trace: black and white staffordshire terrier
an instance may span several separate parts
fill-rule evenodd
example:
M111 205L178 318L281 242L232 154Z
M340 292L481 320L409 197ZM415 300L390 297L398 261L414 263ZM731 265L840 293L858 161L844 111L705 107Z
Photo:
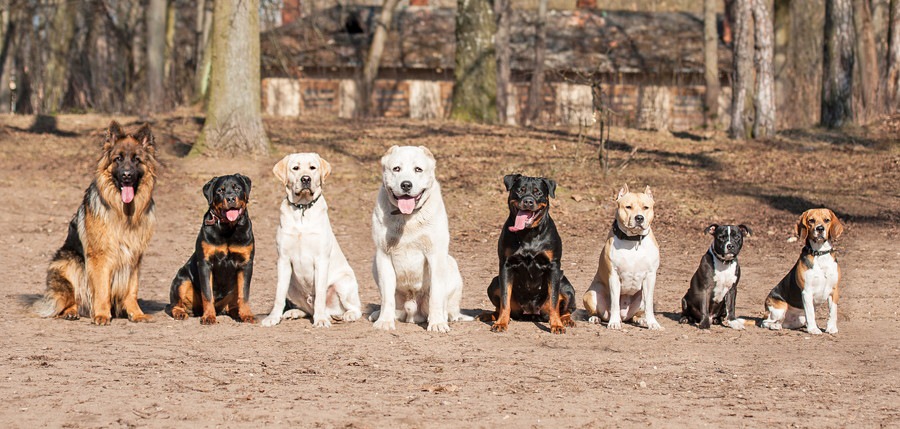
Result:
M734 329L744 329L744 320L735 317L735 306L737 287L740 277L740 268L737 257L742 247L743 238L751 234L751 230L744 225L721 225L712 224L705 231L714 237L709 249L701 259L699 267L692 277L690 287L682 300L682 316L679 323L697 323L700 329L709 329L711 325L721 323Z

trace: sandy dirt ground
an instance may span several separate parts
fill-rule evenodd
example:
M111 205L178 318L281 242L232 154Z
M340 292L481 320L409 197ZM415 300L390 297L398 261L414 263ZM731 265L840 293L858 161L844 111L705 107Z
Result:
M154 122L162 166L155 194L159 223L142 266L141 305L156 321L139 325L118 318L108 327L36 317L27 306L43 291L48 260L64 240L66 226L91 179L107 116L62 116L49 121L25 117L0 117L0 243L4 281L0 282L2 340L0 350L0 426L12 428L49 427L476 427L600 427L649 425L667 427L900 427L900 278L896 235L900 218L900 154L894 129L873 127L844 136L815 131L791 131L770 142L738 143L686 133L672 136L617 129L612 133L611 172L605 179L597 161L597 146L562 128L524 129L399 121L344 122L332 119L266 120L276 151L261 159L183 158L203 121L186 111ZM502 175L515 172L553 177L561 184L551 212L564 240L563 264L579 298L589 285L613 215L612 197L624 181L638 188L650 183L658 202L655 229L663 253L655 303L664 332L651 332L631 324L619 333L583 321L563 335L551 335L546 324L514 321L506 334L493 334L483 322L454 323L449 334L429 333L423 326L400 324L395 332L375 332L370 322L338 323L327 329L313 329L310 320L286 321L274 328L240 324L222 316L217 326L201 326L197 317L179 323L165 313L171 279L191 253L206 205L199 189L211 176L241 172L253 178L251 214L258 243L250 304L260 319L271 309L276 278L274 238L282 192L270 169L283 154L314 150L332 163L335 171L324 189L336 235L358 277L366 314L376 309L379 298L372 276L371 212L380 180L379 156L392 144L426 145L435 153L450 220L451 246L465 281L462 308L472 316L491 307L484 290L497 269L496 242L507 213ZM848 226L837 244L843 276L838 335L811 336L801 331L772 332L752 325L740 332L719 326L707 331L677 323L681 297L710 239L701 232L709 223L746 223L755 231L740 256L743 274L737 300L737 315L760 321L764 296L795 263L802 244L789 241L800 212L818 205L833 208ZM136 118L116 118L133 128Z

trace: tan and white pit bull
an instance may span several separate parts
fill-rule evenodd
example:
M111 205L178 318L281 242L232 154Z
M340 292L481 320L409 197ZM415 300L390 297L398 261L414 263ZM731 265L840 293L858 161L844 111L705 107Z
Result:
M637 315L644 314L639 324L653 330L663 330L654 315L653 296L657 273L660 264L659 247L650 227L654 217L654 200L649 186L641 193L629 192L627 184L618 193L616 200L617 205L616 218L601 253L597 272L588 290L582 297L590 322L598 324L604 321L609 329L621 329L623 321L629 322Z

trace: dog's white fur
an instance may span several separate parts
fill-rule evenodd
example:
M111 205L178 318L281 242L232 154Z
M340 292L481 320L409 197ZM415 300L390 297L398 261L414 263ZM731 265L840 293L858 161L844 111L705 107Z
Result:
M275 326L284 318L299 318L311 314L314 327L330 327L332 318L345 321L355 321L361 317L357 280L335 237L328 216L328 207L322 193L322 186L331 169L330 164L315 153L298 153L286 156L274 166L273 173L283 182L287 196L280 206L280 223L276 235L276 243L279 256L277 266L278 277L275 301L271 312L262 322L262 326ZM299 308L284 312L286 297ZM303 175L311 178L309 189L303 189L301 182ZM305 209L297 207L314 201L313 205Z
M426 147L394 146L381 159L383 179L373 214L372 232L376 250L373 266L373 274L381 296L381 308L369 316L377 330L395 330L395 319L411 323L427 322L428 331L450 332L449 321L472 321L472 317L461 315L459 307L463 284L455 259L449 255L449 241L448 220L440 186L435 177L435 158ZM400 214L396 196L418 196L412 214ZM401 184L408 181L413 186L408 190L403 191Z

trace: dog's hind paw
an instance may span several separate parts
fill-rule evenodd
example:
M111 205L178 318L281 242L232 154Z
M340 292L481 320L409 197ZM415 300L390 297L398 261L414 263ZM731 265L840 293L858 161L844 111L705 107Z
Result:
M450 332L451 329L448 323L444 322L441 322L437 323L429 324L427 328L428 331L435 332L445 333Z
M597 316L591 316L586 320L590 323L593 324L601 324L601 318Z
M143 323L153 322L153 317L145 314L137 314L139 315L134 315L129 317L130 322Z
M745 328L745 320L740 318L737 319L729 321L727 321L727 326L728 326L733 329L738 330L744 330Z
M450 316L450 321L455 322L466 322L473 321L476 319L473 317L461 314L456 314L455 316L453 315Z
M341 315L341 320L347 322L352 322L356 321L360 319L362 314L360 310L347 310L349 311L344 312L342 316Z
M286 311L282 314L281 318L284 319L298 319L302 318L306 316L306 313L298 309L293 309Z

